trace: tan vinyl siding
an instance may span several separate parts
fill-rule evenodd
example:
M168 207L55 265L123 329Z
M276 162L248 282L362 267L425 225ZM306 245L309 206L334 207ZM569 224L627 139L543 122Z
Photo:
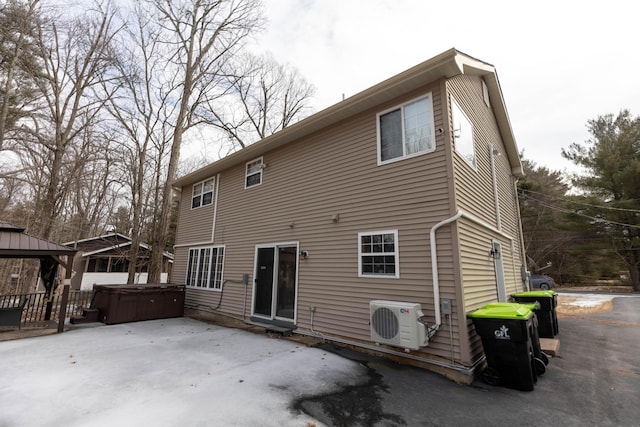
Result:
M503 267L507 291L507 296L513 292L512 268L513 262L511 252L511 241L500 234L489 232L484 226L463 218L458 223L458 228L462 265L462 275L464 298L464 312L467 313L477 308L498 300L498 293L495 267L493 258L488 254L493 240L499 242L502 246ZM463 342L469 346L469 352L471 356L471 361L476 360L482 353L482 348L478 335L468 333L464 338ZM465 319L470 327L471 322Z
M245 272L252 276L248 290L246 314L250 314L256 244L296 242L301 250L309 251L309 259L299 259L297 308L296 321L299 329L311 329L309 306L316 306L313 329L324 334L345 337L369 342L369 300L380 299L422 303L424 313L432 323L434 313L429 244L429 231L434 224L451 215L450 187L445 158L444 136L436 133L436 151L381 166L377 165L376 113L427 93L432 92L436 129L443 126L440 84L435 84L409 94L393 102L359 115L350 120L263 155L265 165L262 185L244 190L244 163L221 173L214 243L226 246L224 276L236 280ZM358 232L398 230L399 264L400 278L358 277ZM456 299L451 226L438 231L438 244L441 294L443 298ZM235 315L242 315L243 285L226 284L221 309ZM435 355L451 358L448 324L424 350ZM219 292L189 289L186 303L214 306L218 304ZM185 249L176 252L175 277L180 278L186 274ZM200 232L191 231L191 239L197 240ZM451 320L457 329L458 314ZM187 227L199 228L191 221ZM339 213L338 223L331 219Z
M461 219L459 222L459 234L462 265L462 275L465 297L465 303L464 310L467 312L489 302L497 301L497 290L493 258L488 254L491 247L491 237L487 236L487 232L483 227L468 220Z
M214 213L217 200L216 201L217 179L214 188L214 196L212 204L203 206L193 209L191 208L192 194L192 190L193 186L191 185L182 189L180 200L179 211L180 226L177 228L175 245L179 247L180 245L197 242L211 242L213 225Z
M457 207L472 213L481 219L492 225L497 226L495 212L493 186L489 146L492 145L501 150L501 141L495 118L482 99L482 89L480 77L458 76L447 81L447 86L450 93L456 100L471 121L473 126L477 171L471 167L454 151L454 163L456 190L456 201Z
M473 168L452 148L456 202L456 207L478 218L484 225L463 217L459 220L457 230L462 286L462 300L459 306L465 313L498 299L496 275L493 258L489 255L493 239L501 244L503 268L507 296L520 289L522 282L520 278L520 267L522 259L517 202L511 169L493 111L484 102L482 95L482 81L479 77L457 76L446 81L447 91L458 103L472 123L477 167ZM470 357L473 362L482 354L481 344L476 334L470 333L473 329L469 320L463 319L468 328L462 329L464 336L459 336L463 358ZM494 164L499 203L499 217L496 211L491 152L491 147L502 154L494 157Z
M308 259L299 258L295 321L298 330L319 332L327 335L370 343L369 301L376 299L420 303L429 323L433 323L435 315L429 231L434 225L450 217L458 210L470 213L480 221L465 216L440 228L437 233L437 249L440 297L452 300L452 316L442 315L442 325L429 344L417 352L468 365L477 359L482 350L476 335L471 333L466 312L497 299L494 259L489 254L493 239L502 245L504 275L508 295L519 289L522 259L519 223L511 165L506 155L495 157L496 184L499 197L499 221L496 212L490 145L502 153L513 152L512 141L506 150L500 132L504 127L504 113L497 118L482 98L482 80L477 76L460 75L412 90L393 100L363 108L343 122L333 120L329 126L292 137L281 145L275 135L260 153L265 165L260 186L244 189L246 156L204 169L193 176L202 179L206 171L216 174L215 204L191 210L191 184L183 187L173 275L175 282L185 283L189 247L225 245L224 292L188 288L186 305L206 310L218 309L234 316L247 318L251 315L255 270L256 245L290 244L309 253ZM427 94L432 94L436 140L435 151L378 166L377 114ZM398 231L399 277L358 277L358 232ZM477 169L472 168L454 149L451 139L449 95L454 97L473 124ZM250 276L249 286L237 283L245 272ZM315 307L312 325L310 306Z
M521 286L520 269L522 262L517 201L515 193L514 180L499 130L491 109L484 102L482 96L482 80L478 77L458 76L447 81L447 86L451 94L461 106L472 122L474 129L474 140L478 167L475 171L459 156L454 154L456 198L457 207L478 217L489 225L502 232L504 236L494 238L501 242L505 256L503 260L505 281L508 294ZM476 287L468 288L468 283L465 277L465 308L477 306L478 302L495 298L495 293L488 287L483 290ZM464 258L481 249L486 258L491 247L490 240L484 242L483 248L478 247L469 240L461 239L461 257ZM498 195L499 217L496 211L491 152L491 146L501 155L493 156ZM477 230L487 237L488 230ZM504 234L512 239L505 239Z

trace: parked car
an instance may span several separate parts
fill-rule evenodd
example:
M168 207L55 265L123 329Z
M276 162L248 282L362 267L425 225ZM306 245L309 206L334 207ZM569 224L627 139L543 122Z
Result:
M546 290L551 289L556 287L556 284L553 278L547 275L531 275L530 283L533 289L539 289Z

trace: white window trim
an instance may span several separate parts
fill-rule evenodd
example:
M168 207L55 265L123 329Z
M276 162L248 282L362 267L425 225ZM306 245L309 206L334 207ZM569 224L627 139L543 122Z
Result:
M245 189L252 188L256 187L261 185L263 181L263 171L265 167L263 159L263 157L259 157L245 163L245 170L244 187ZM259 183L248 186L247 184L247 180L250 175L254 175L259 173L260 177L260 181ZM259 161L260 162L260 166L261 166L260 170L251 174L248 173L248 168L251 163L254 163Z
M282 242L270 243L256 244L254 250L254 268L253 270L254 278L257 278L258 274L258 250L262 248L273 248L276 252L279 247L296 247L296 252L300 255L300 245L299 241L292 241L288 242ZM299 281L300 261L298 257L296 264L295 289L296 299L294 303L294 316L293 323L296 324L297 322L299 291ZM273 318L264 316L255 313L255 298L252 296L251 309L252 316L260 317L271 320ZM273 276L274 292L276 292L277 274L278 273L277 268L274 268ZM254 279L252 289L252 295L256 295L257 282ZM291 319L274 316L273 319L277 319L289 322L292 320Z
M216 189L217 187L216 177L211 177L198 182L197 182L192 185L191 202L190 206L192 210L200 208L206 206L213 205L215 202ZM212 195L211 202L203 205L203 197L205 193L204 190L204 183L208 181L213 181L213 187L211 191ZM202 184L202 190L200 194L199 193L200 202L199 206L193 207L193 200L196 196L194 193L195 187L200 184Z
M207 291L221 292L224 281L224 267L226 255L226 245L208 245L206 246L199 246L189 247L187 251L187 266L185 274L185 286L190 289L195 289ZM198 258L200 255L199 251L203 249L215 249L223 249L222 269L220 273L221 280L220 283L220 288L205 286L188 285L189 281L189 269L191 258L191 250L198 251ZM210 266L205 283L210 283L211 274L215 274L215 265L211 269L214 259L209 259ZM199 262L197 264L199 267Z
M383 279L396 278L400 278L399 256L399 252L398 229L393 230L381 230L362 232L358 232L358 277L375 278ZM379 274L363 273L362 268L362 255L367 255L370 253L363 253L361 240L362 236L381 235L383 234L394 234L394 248L395 250L393 254L395 258L395 274L391 275ZM383 252L384 256L388 256L391 254Z
M383 165L434 152L436 148L435 125L435 121L433 105L433 100L432 91L425 94L380 112L376 116L377 142L377 165ZM405 135L404 120L404 107L408 105L424 99L429 99L431 112L431 124L430 135L433 142L433 147L429 150L419 152L401 156L391 159L382 161L381 156L381 142L380 121L380 117L390 112L400 109L401 111L402 139L403 153L405 148L405 143L404 139Z
M488 87L483 78L482 83L482 89L483 99L487 107L490 107L490 101Z
M473 123L453 96L450 96L452 124L452 130L454 149L458 156L462 158L465 162L469 166L476 171L479 170L477 166L478 162L475 144L474 129ZM456 139L455 118L454 110L454 105L463 117L468 123L471 129L471 142L473 150L473 154L475 165L471 162L465 157L464 153L459 150L459 144L456 143Z

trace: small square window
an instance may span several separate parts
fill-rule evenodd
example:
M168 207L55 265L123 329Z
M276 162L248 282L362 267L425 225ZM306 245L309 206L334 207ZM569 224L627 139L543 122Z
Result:
M398 238L397 229L390 231L359 233L359 276L399 277L398 264L399 263Z

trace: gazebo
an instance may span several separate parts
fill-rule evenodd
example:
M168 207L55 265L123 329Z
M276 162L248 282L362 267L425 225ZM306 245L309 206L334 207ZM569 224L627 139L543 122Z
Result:
M68 247L64 246L33 236L24 233L25 229L7 222L0 220L0 258L5 259L40 259L40 277L44 284L46 296L49 297L55 289L56 285L55 281L58 265L65 267L65 284L68 285L71 279L73 260L76 250ZM68 296L68 286L66 286L66 293ZM51 307L47 307L48 312Z
M47 296L55 289L55 278L58 265L63 265L66 270L67 279L71 279L71 268L66 268L72 265L74 256L77 251L71 248L64 246L33 236L24 233L25 229L0 220L0 258L36 259L40 259L40 276L43 281Z

